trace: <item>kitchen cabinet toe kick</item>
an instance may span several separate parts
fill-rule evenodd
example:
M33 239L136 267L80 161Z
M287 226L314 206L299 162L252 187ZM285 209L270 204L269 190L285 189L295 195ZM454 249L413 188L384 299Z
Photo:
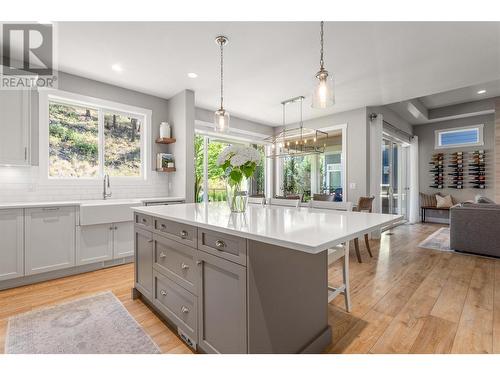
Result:
M206 353L322 353L331 343L331 328L328 323L327 253L311 254L198 227L186 227L189 239L178 238L156 229L155 225L147 226L138 223L135 227L135 284L132 290L132 299L140 298L166 321L193 350ZM144 217L145 222L154 223L157 217ZM176 223L176 232L184 230L181 223Z

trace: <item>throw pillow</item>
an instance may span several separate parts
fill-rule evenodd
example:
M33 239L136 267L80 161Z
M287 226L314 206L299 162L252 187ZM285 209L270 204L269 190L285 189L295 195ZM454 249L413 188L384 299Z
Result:
M420 193L420 198L421 206L424 207L436 207L436 203L437 204L435 195L431 194Z
M453 202L450 194L442 197L443 196L437 195L436 196L436 200L437 202L436 207L439 208L449 208L453 206Z

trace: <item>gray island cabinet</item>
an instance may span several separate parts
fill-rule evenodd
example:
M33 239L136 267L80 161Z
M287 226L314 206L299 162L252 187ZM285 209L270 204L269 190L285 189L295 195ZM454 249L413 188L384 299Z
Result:
M305 208L264 207L248 207L247 212L240 214L231 214L225 204L208 203L153 207L134 207L135 233L135 286L132 297L141 298L171 326L187 344L197 351L208 353L319 353L331 344L331 328L328 323L327 248L391 222L397 217L391 215L367 214L347 212L333 213Z
M331 335L327 320L327 277L326 256L324 252L316 255L306 254L292 250L168 220L135 212L135 296L140 296L160 313L189 345L206 353L282 353L317 352L329 344Z

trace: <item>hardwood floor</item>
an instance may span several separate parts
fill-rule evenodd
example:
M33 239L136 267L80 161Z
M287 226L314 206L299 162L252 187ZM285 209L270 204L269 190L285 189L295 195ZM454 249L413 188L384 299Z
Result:
M369 258L365 248L361 246L363 263L359 264L351 250L351 284L352 310L350 314L345 312L343 296L337 297L329 306L329 320L333 330L333 344L326 351L330 353L500 353L500 260L442 252L418 248L420 242L441 226L433 224L402 225L382 235L381 241L370 241L374 258ZM117 296L132 315L159 346L163 353L192 353L170 329L139 300L132 300L130 290L133 284L133 265L121 266L4 291L0 291L0 353L3 352L8 317L24 312L103 291L110 290ZM342 272L340 262L329 269L329 279L332 284L341 283Z

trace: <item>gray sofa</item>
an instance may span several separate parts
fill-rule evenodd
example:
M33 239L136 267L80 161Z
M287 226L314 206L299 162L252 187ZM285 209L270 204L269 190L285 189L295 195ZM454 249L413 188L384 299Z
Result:
M500 204L474 203L464 203L450 208L450 248L457 251L497 257L500 257Z

